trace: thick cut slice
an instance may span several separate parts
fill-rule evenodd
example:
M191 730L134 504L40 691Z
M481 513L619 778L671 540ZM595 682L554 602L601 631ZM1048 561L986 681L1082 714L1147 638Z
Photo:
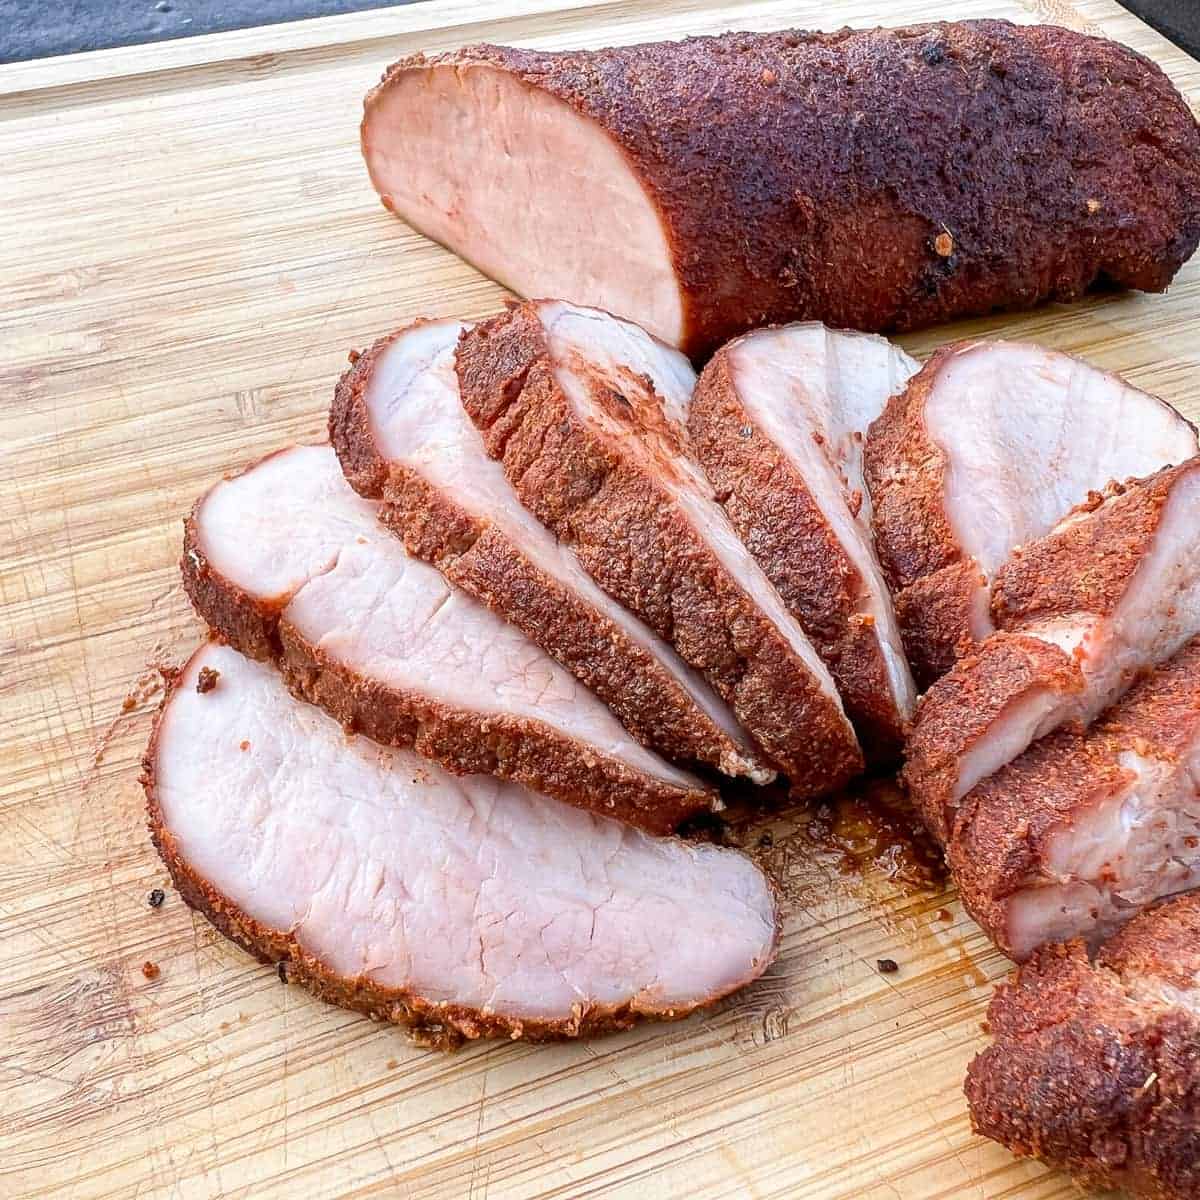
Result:
M862 767L861 754L830 674L717 503L708 482L686 452L685 414L689 395L682 356L659 345L655 356L644 354L645 333L606 314L552 300L521 305L464 333L456 358L464 406L483 434L489 454L501 461L522 502L575 552L584 569L615 599L636 613L707 678L732 707L738 720L802 796L837 788Z
M971 1062L965 1088L974 1129L1015 1152L1070 1171L1082 1186L1100 1189L1118 1188L1147 1200L1194 1200L1200 1193L1200 892L1169 901L1138 916L1105 945L1091 966L1082 941L1043 947L1012 980L998 988L987 1013L994 1044Z
M525 297L556 296L618 312L697 357L734 335L765 324L802 319L876 331L933 324L956 316L1077 298L1102 278L1130 287L1161 291L1200 240L1200 133L1186 103L1155 64L1118 44L1055 27L969 21L888 29L728 34L654 44L560 53L484 45L398 61L366 99L361 144L371 179L387 208Z
M1114 482L1143 477L1196 455L1199 449L1195 429L1167 404L1077 359L1036 346L1012 342L966 342L940 349L887 407L868 435L865 462L878 552L894 592L906 644L919 684L928 685L993 629L989 608L991 582L1015 549L1047 534L1068 512Z
M451 582L517 626L599 696L637 739L675 761L706 764L728 773L768 783L775 773L757 754L727 708L700 677L665 642L599 588L574 557L519 501L501 466L489 458L480 435L461 405L454 367L455 345L464 326L456 321L420 322L378 342L341 378L331 410L330 435L348 480L361 495L380 501L381 521L403 538L410 553L436 565Z
M1000 628L935 684L922 700L908 748L907 781L931 831L946 841L960 799L1038 739L1070 721L1086 726L1128 688L1139 674L1171 657L1200 630L1200 457L1115 492L1067 518L1052 534L1020 550L997 575L992 612Z
M890 596L875 554L870 531L870 501L862 474L862 444L866 429L918 366L911 358L879 337L830 330L817 323L804 323L747 334L720 350L703 371L689 408L688 429L694 451L735 528L829 667L869 757L890 760L899 753L915 703L915 689Z
M1200 639L1193 639L1182 651L1143 680L1086 732L1062 729L1035 743L1024 754L978 785L959 804L946 856L966 907L1004 952L1021 962L1039 945L1082 937L1094 946L1156 899L1200 886Z
M376 506L358 497L345 481L330 446L285 449L215 486L197 504L186 526L183 574L188 596L213 629L247 654L276 660L293 690L324 707L343 724L388 745L412 747L457 773L485 772L511 779L581 807L593 809L660 833L713 804L715 792L636 743L601 702L520 632L447 582L437 570L414 558L376 521Z
M728 849L657 838L487 776L456 777L406 751L348 736L329 716L291 697L274 670L210 643L185 665L159 715L144 766L152 836L184 898L233 940L328 1001L453 1039L500 1035L536 1039L587 1035L627 1027L642 1017L679 1018L757 978L773 958L777 917L771 886L749 859Z

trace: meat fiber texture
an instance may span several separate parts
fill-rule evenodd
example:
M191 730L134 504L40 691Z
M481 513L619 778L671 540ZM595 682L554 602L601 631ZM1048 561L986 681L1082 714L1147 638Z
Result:
M1014 1152L1071 1171L1080 1185L1101 1189L1118 1187L1146 1200L1194 1200L1200 1193L1200 894L1192 893L1140 914L1100 950L1093 966L1081 941L1042 947L1011 981L998 988L989 1008L988 1025L995 1042L971 1063L965 1086L974 1131L1002 1143Z
M1053 533L1023 548L997 575L991 612L999 628L935 684L922 699L908 747L905 777L929 829L945 843L961 798L1040 738L1069 722L1087 726L1144 672L1171 657L1200 631L1200 457L1090 503L1063 521Z
M601 590L574 557L519 501L500 464L491 460L459 397L454 357L461 321L420 321L378 341L348 370L339 383L330 414L330 436L348 480L362 496L380 501L380 519L402 539L410 553L438 567L448 580L518 627L606 703L626 728L645 745L682 764L699 763L764 784L776 774L757 753L724 704L694 669L688 667L669 645ZM680 390L689 390L694 378L688 364L678 363ZM647 334L647 352L657 352Z
M599 585L670 643L685 661L703 672L765 755L788 777L795 794L814 795L837 788L862 769L861 752L829 671L725 516L703 474L689 455L684 421L691 389L683 384L681 356L666 350L647 356L644 332L605 313L553 301L527 302L466 332L458 345L457 364L463 404L524 504L568 546Z
M1048 735L974 789L959 804L947 848L947 860L965 906L1004 952L1020 962L1041 944L1083 938L1094 947L1156 899L1200 886L1200 639L1193 639L1175 657L1146 676L1085 732L1071 727Z
M928 686L993 630L989 594L996 574L1016 549L1044 536L1078 504L1116 484L1180 463L1200 452L1195 429L1169 405L1073 357L1026 343L981 341L955 344L938 350L870 428L864 456L877 550L892 589L907 651L919 684Z
M643 1018L678 1019L759 977L774 956L778 920L772 888L748 857L714 846L656 838L489 776L454 776L407 750L383 747L346 733L334 719L291 696L275 671L226 647L209 643L184 666L160 711L143 767L152 837L184 899L230 938L324 1000L418 1029L443 1044L486 1036L535 1039L583 1036L628 1027Z
M275 661L296 693L325 708L342 724L387 745L411 747L457 773L486 772L514 780L574 805L599 811L656 832L664 832L715 803L715 791L644 748L628 734L604 704L524 635L447 582L437 570L414 558L376 520L376 505L358 497L346 483L330 446L309 446L282 451L219 483L200 499L187 523L182 568L187 593L212 629L246 654Z
M1064 29L984 20L826 33L741 33L590 51L551 52L486 45L400 60L366 98L361 143L371 180L387 208L522 296L556 296L609 309L699 358L747 328L802 318L871 331L912 329L968 315L1076 299L1099 282L1162 291L1200 239L1200 131L1186 103L1156 65L1120 44Z
M831 330L816 322L755 331L723 347L704 368L687 413L692 448L736 530L815 646L832 674L869 759L887 763L899 757L917 697L891 599L874 547L870 527L871 502L862 471L863 435L892 395L902 390L919 364L880 337Z

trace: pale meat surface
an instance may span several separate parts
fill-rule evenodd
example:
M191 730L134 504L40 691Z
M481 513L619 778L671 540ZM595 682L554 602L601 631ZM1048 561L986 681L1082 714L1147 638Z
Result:
M702 671L756 742L799 790L810 795L838 786L861 767L861 752L828 669L724 514L705 476L689 453L687 432L676 415L687 413L681 356L659 345L657 363L640 353L648 338L608 314L552 300L526 303L465 333L459 347L457 366L465 406L523 502L572 549L597 583L672 643L683 659Z
M454 776L412 753L349 736L323 712L292 697L274 669L212 643L190 659L160 715L145 766L154 837L185 897L240 943L267 961L287 960L288 976L328 999L403 1023L440 1026L458 1035L569 1036L627 1026L640 1016L677 1017L757 978L773 956L777 919L771 887L746 856L716 847L655 838L489 776ZM203 669L216 675L204 691L198 686Z
M1021 962L1040 944L1083 938L1093 947L1156 899L1200 886L1200 639L1193 639L1175 656L1145 677L1086 731L1065 728L1037 742L1016 759L973 789L961 802L947 848L948 863L967 908L1006 953Z
M706 366L688 411L690 442L730 520L830 669L868 755L885 760L899 752L917 697L891 598L874 549L870 527L871 502L862 471L864 434L891 395L901 391L918 364L882 338L831 330L817 323L803 323L750 333L725 346Z
M212 627L240 648L260 649L282 666L293 686L346 722L384 741L415 746L455 770L494 770L578 804L600 808L660 831L711 802L711 790L638 744L594 695L523 634L450 584L436 569L415 558L376 519L376 505L363 500L346 483L330 446L311 446L284 450L216 486L199 502L189 523L183 570L193 600Z
M945 840L961 798L1040 738L1070 721L1086 727L1145 671L1170 658L1200 631L1200 458L1122 490L1063 521L1054 533L1025 547L998 575L992 609L1000 628L940 680L924 696L909 745L906 776L931 830Z
M411 553L436 565L448 579L518 627L595 692L639 741L680 762L699 762L764 783L774 776L713 690L666 643L596 585L567 546L560 543L520 502L501 465L488 457L482 438L461 405L454 365L455 348L464 324L454 321L420 321L384 339L359 358L339 384L330 417L331 437L349 482L362 494L381 501L380 518L404 541ZM688 364L670 358L679 380L662 382L676 402L688 394L694 377Z
M1167 404L1076 358L1041 347L1015 342L967 342L939 350L890 405L867 439L867 478L874 501L875 539L904 624L904 634L922 683L928 684L995 627L988 608L992 581L1015 549L1045 535L1090 494L1184 461L1199 451L1195 428Z

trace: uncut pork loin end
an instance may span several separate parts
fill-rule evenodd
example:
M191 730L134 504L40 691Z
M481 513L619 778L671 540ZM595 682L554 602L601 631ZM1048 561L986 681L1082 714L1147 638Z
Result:
M647 45L558 53L484 45L398 62L366 99L361 142L371 180L388 208L522 296L562 296L626 316L694 356L704 356L733 335L766 323L815 318L835 326L883 331L1079 296L1102 279L1149 291L1163 289L1200 239L1200 132L1185 102L1157 66L1122 45L1054 26L1021 26L988 20L827 33L734 33Z
M156 719L143 773L152 838L183 897L227 936L324 1000L404 1025L444 1045L489 1036L540 1040L591 1035L628 1027L643 1017L674 1020L757 979L776 953L777 915L772 887L750 860L735 851L649 836L490 777L455 777L410 752L347 736L331 718L290 695L272 668L209 643L179 671Z

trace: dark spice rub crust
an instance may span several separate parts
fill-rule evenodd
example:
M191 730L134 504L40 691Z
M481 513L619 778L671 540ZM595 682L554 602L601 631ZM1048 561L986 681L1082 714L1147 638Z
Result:
M560 386L535 306L528 303L466 331L459 342L457 366L464 405L483 434L490 455L501 462L524 504L573 549L594 580L672 644L684 659L704 673L766 755L788 776L796 795L815 795L837 788L862 769L862 755L844 713L736 579L726 569L663 481L676 469L670 459L632 452L629 441L671 441L684 433L664 421L660 410L636 412L636 397L599 397L598 403L620 409L629 431L624 437L608 436L581 418Z
M414 749L456 774L484 773L515 781L577 807L601 813L656 834L669 833L690 817L710 810L717 792L697 779L690 788L636 770L614 757L602 756L593 744L575 741L548 724L527 717L462 708L361 675L300 635L283 615L291 596L262 601L223 575L202 554L196 520L203 496L187 519L181 567L184 588L196 610L215 634L248 657L273 662L294 694L322 708L350 731L359 732L382 744Z
M465 1041L499 1037L541 1042L588 1037L628 1029L644 1020L681 1020L708 1003L689 1008L663 1009L632 1002L613 1007L594 1003L579 1006L568 1020L513 1019L502 1014L426 999L408 990L382 985L365 975L350 978L336 973L303 948L290 932L271 928L253 919L192 869L165 823L155 790L157 749L162 722L173 695L189 668L187 663L172 674L157 713L151 738L142 760L141 783L145 792L150 837L183 900L223 934L264 964L278 967L282 981L299 984L319 999L370 1017L409 1028L415 1039L440 1049L455 1049ZM775 942L764 971L778 950L778 926Z
M830 669L867 754L878 763L897 758L909 729L897 706L879 640L870 618L859 610L865 581L797 467L757 425L740 399L725 348L711 359L701 376L688 410L688 432L698 457L730 520Z
M1081 1185L1099 1188L1121 1187L1147 1200L1193 1200L1200 1192L1200 944L1200 892L1166 902L1136 917L1101 950L1093 967L1081 941L1041 948L1010 982L1000 985L989 1007L989 1028L995 1040L969 1067L965 1088L975 1131L1002 1143L1014 1152L1069 1170Z
M607 704L626 728L642 742L675 761L704 764L732 775L749 775L761 782L772 778L775 772L722 730L654 656L599 610L533 562L504 530L457 505L450 493L427 482L416 470L382 457L372 429L364 392L380 357L410 326L375 342L339 379L329 417L330 438L349 483L362 496L380 502L379 519L403 540L410 553L436 566L455 585L509 621L550 654Z
M683 303L683 349L702 357L735 333L766 323L806 318L868 331L907 330L960 317L1077 298L1101 281L1161 292L1200 239L1200 132L1186 104L1157 66L1121 44L1056 27L982 20L829 33L738 33L646 45L561 53L478 45L435 58L408 58L391 67L377 93L403 73L433 65L488 64L554 96L612 137L649 195L664 227Z

